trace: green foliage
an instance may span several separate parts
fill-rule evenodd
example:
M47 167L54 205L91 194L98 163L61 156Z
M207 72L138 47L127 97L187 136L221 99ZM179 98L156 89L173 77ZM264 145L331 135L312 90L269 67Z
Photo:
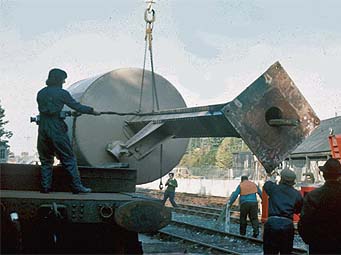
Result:
M220 168L231 168L232 166L232 159L233 159L231 147L231 143L232 143L231 139L227 138L226 137L219 148L218 148L216 156L216 165Z
M218 167L227 169L232 167L233 153L250 151L249 150L248 148L245 144L242 139L236 138L225 138L222 143L219 147L216 156L216 164Z
M12 132L5 129L4 126L9 122L5 120L4 121L5 115L5 111L1 105L0 103L0 144L5 144L7 147L8 139L10 139L11 138L13 134Z
M181 167L185 167L189 168L193 170L195 169L195 173L191 174L196 175L207 176L207 172L213 169L220 169L224 170L228 169L232 167L233 153L249 151L248 147L245 144L242 139L236 138L192 138L187 149L186 153L179 164Z
M216 158L216 152L220 145L223 139L221 138L192 138L187 149L186 153L182 159L179 166L194 167L207 166L211 165L215 165Z
M214 178L222 179L226 178L228 174L226 170L216 167L209 166L207 167L193 167L189 168L191 175L196 176L203 176L209 179L216 179Z

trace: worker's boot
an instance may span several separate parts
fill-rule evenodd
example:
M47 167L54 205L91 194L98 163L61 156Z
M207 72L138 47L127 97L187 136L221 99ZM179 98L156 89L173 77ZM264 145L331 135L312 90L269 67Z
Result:
M72 191L73 194L86 193L91 193L92 190L91 189L84 186L83 185L80 179L79 175L75 175L77 176L73 176Z
M77 167L71 167L69 170L70 173L72 178L72 183L71 187L72 191L73 194L86 193L91 193L92 190L91 189L84 186L83 185L81 181L80 175L78 170Z
M78 188L73 188L72 191L73 194L86 193L90 193L93 191L89 188L85 187L82 185L80 186L76 187Z

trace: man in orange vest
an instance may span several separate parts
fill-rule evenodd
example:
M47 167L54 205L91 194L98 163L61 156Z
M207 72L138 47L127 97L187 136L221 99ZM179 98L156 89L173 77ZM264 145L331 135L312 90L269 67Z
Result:
M247 176L242 176L240 185L236 189L232 194L229 201L228 205L229 209L240 194L239 202L240 206L240 234L245 236L247 225L247 215L251 222L253 229L253 237L256 239L259 233L258 209L258 203L256 194L258 194L261 199L262 195L261 191L257 185L253 182L249 181Z

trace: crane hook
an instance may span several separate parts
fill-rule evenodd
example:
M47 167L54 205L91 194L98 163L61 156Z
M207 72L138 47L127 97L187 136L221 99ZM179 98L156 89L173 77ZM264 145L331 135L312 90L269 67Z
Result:
M155 11L156 10L152 9L151 10L147 8L145 11L144 15L144 19L147 23L152 24L150 23L154 23L155 19Z

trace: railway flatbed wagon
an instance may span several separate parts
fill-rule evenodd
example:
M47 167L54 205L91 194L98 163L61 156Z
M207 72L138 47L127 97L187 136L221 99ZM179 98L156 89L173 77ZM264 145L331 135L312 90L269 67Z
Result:
M1 178L1 253L96 253L139 254L143 252L138 237L138 233L156 231L169 223L171 216L170 210L166 208L157 200L140 195L135 193L136 171L128 168L106 168L84 167L79 168L82 177L82 181L93 189L93 193L83 194L72 194L68 184L68 176L61 166L54 167L54 176L53 191L47 194L40 193L40 166L16 164L0 164Z

